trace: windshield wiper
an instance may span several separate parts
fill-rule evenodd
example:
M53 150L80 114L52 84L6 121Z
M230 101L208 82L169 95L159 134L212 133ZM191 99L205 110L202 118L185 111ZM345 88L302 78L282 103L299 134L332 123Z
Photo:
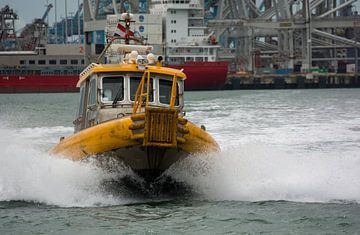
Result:
M117 92L113 102L112 105L113 109L115 107L120 98L121 92L123 91L123 87L121 85Z

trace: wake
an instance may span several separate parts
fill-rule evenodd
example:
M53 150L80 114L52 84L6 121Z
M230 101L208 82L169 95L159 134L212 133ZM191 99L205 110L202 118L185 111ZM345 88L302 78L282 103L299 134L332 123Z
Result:
M234 147L228 147L220 153L208 155L192 156L172 166L156 184L148 185L126 167L119 164L116 168L109 170L99 166L96 161L74 162L66 159L50 156L47 152L58 140L59 136L71 134L72 128L66 127L43 128L5 129L0 130L0 147L2 151L0 155L0 201L29 201L64 207L83 207L119 205L157 200L166 200L176 197L190 197L202 200L216 200L255 201L282 200L306 202L318 202L343 201L360 202L360 159L357 153L351 151L339 153L307 152L299 153L286 148L278 149L262 143L238 145Z

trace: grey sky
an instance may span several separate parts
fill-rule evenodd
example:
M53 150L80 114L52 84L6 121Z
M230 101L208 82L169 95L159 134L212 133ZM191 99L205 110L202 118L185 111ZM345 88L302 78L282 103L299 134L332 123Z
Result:
M55 7L55 0L0 0L0 8L2 8L6 5L8 5L16 11L19 17L19 19L16 25L16 29L18 30L23 27L26 23L30 23L35 18L41 18L44 13L46 9L45 5L52 3ZM57 16L58 22L61 17L65 17L65 0L56 0L57 4ZM67 0L68 16L75 13L77 9L78 4L78 0ZM55 20L55 8L53 7L49 14L49 22L51 26ZM82 0L80 0L81 4Z

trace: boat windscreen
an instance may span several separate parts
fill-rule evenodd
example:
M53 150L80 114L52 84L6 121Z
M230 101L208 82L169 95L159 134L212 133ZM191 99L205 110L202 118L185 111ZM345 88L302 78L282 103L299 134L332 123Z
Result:
M172 87L172 81L163 79L159 79L159 99L160 103L165 104L170 104L171 99ZM175 106L178 106L179 104L179 87L177 84L176 94L177 92L176 97Z
M135 100L135 96L139 85L142 78L143 77L130 77L130 97L131 101L133 101ZM153 92L153 80L154 79L150 78L150 87L149 102L153 102L154 101ZM144 92L148 91L147 90L147 84L145 79L144 88ZM145 101L145 96L144 98L143 96L144 100L142 101Z
M109 102L120 101L124 100L124 77L120 76L112 77L104 77L102 80L102 101L105 102Z

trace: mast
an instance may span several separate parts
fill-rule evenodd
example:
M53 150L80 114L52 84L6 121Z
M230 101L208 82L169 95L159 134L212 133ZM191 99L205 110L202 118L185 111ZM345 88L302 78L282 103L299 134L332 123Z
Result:
M68 24L67 20L68 22L67 9L67 0L65 0L65 44L67 44L68 30L68 25L66 24Z
M58 42L58 31L57 26L58 28L57 23L57 0L55 0L54 4L55 6L55 10L54 8L55 12L55 44L59 43Z
M80 30L80 0L78 0L78 13L77 17L78 31L78 40L79 44L81 44L80 33L81 33Z

